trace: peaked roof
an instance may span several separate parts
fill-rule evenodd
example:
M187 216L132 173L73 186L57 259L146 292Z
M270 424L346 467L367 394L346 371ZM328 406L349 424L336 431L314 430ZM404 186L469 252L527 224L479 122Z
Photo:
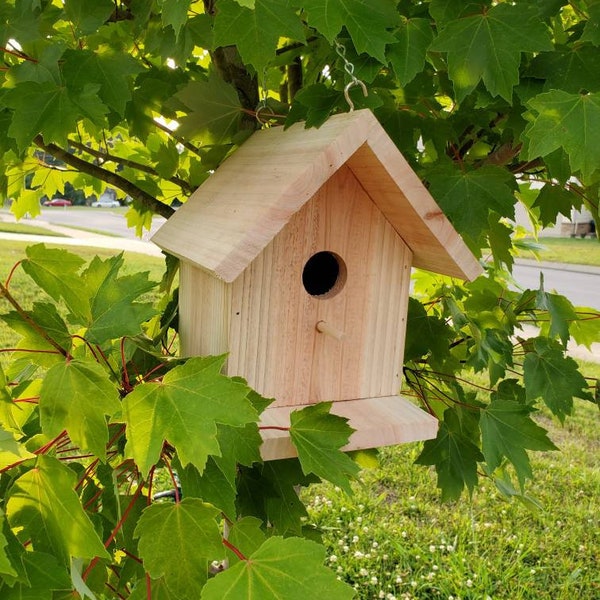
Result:
M367 109L332 116L318 129L306 129L300 122L285 130L279 127L257 131L201 185L181 208L155 233L152 240L166 251L207 271L228 282L235 280L298 211L342 165L347 164L367 193L411 250L415 267L465 279L472 279L480 274L482 268L372 113Z

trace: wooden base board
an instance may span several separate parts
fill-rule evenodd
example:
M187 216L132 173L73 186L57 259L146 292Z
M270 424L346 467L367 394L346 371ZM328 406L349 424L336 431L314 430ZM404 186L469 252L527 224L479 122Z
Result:
M342 401L333 403L331 413L350 419L348 424L356 430L352 435L348 445L342 449L347 451L387 446L408 442L431 439L437 435L438 425L437 419L400 396L389 396L385 397ZM275 429L263 429L261 433L263 438L261 449L262 458L266 461L294 457L298 455L287 431ZM288 428L290 424L290 412L304 408L303 406L269 408L263 413L260 426Z

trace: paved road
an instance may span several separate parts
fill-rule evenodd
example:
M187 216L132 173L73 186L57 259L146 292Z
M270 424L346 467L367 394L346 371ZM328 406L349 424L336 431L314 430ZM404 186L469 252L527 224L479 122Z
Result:
M521 261L513 268L513 274L520 287L534 289L538 289L540 282L540 273L543 273L545 291L554 291L567 297L576 306L585 306L600 310L600 268L583 266L546 263L539 263L535 261Z

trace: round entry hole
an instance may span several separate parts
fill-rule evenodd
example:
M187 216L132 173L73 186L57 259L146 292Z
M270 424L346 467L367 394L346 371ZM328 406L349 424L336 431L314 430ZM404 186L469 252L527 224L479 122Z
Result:
M342 259L337 254L327 251L321 251L310 257L303 268L302 280L305 290L312 296L323 298L328 298L333 296L341 290L346 280L346 267Z

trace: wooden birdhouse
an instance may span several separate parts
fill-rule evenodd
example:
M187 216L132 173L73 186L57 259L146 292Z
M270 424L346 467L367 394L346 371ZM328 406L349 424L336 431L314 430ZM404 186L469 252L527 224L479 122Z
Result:
M479 275L481 267L371 112L362 110L331 117L320 129L305 129L303 125L258 131L220 167L152 237L157 245L181 259L180 288L180 335L184 355L228 354L226 374L244 377L260 394L277 399L262 416L264 425L289 426L289 412L322 401L334 401L332 412L349 418L355 431L346 449L369 448L436 437L437 420L398 395L401 381L411 266L469 280ZM265 430L261 452L266 460L296 455L286 431Z

